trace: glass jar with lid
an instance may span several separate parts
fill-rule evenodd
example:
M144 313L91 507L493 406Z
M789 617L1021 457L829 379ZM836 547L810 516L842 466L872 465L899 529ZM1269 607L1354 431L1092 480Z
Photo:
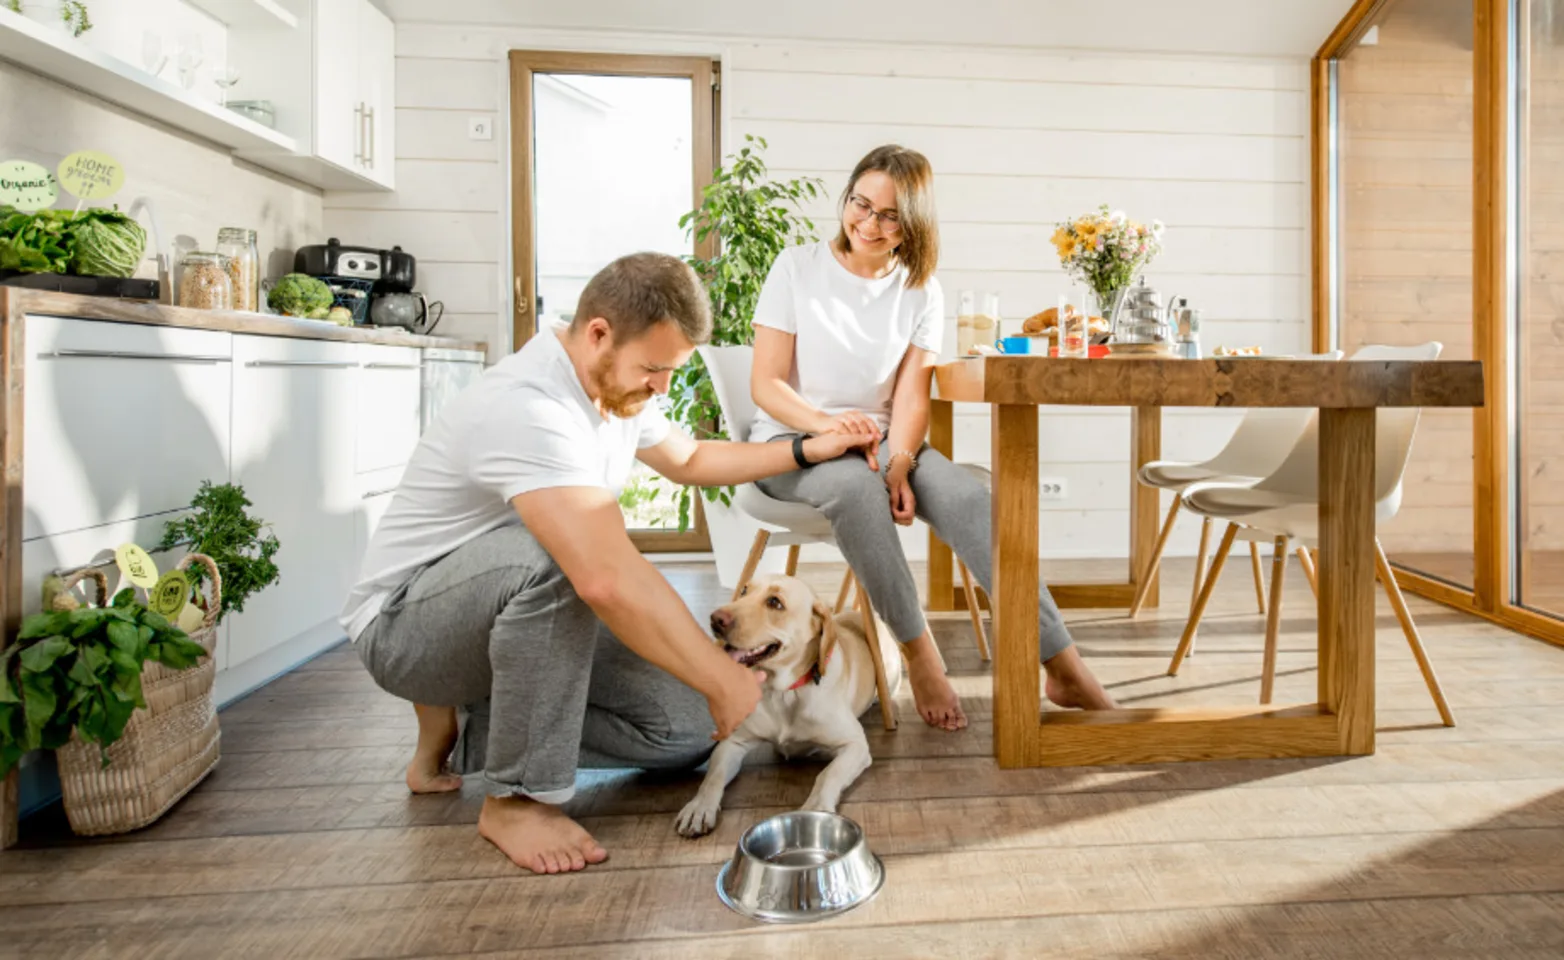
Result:
M260 271L259 256L255 231L247 228L225 227L218 232L217 254L225 258L232 288L232 309L255 312L259 310L259 278Z
M181 258L178 305L182 307L221 310L233 309L233 285L225 257L214 252L200 251L190 251Z

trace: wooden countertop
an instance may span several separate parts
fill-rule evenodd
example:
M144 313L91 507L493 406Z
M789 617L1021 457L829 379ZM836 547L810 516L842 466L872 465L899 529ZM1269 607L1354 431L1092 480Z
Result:
M419 336L397 328L345 327L330 323L248 312L206 310L176 307L158 303L52 292L0 286L0 318L8 320L30 313L55 316L222 331L247 334L388 345L487 352L486 342L439 336Z
M1331 361L1253 358L1188 359L1158 358L1101 358L1093 359L998 356L961 359L936 367L937 398L948 401L1038 405L1357 408L1384 407L1483 407L1483 370L1480 361Z

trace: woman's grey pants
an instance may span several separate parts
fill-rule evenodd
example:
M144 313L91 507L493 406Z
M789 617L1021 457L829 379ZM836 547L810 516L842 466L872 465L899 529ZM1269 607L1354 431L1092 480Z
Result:
M482 535L418 573L395 592L357 641L360 656L377 684L392 694L421 705L460 707L461 732L451 765L457 773L483 773L489 795L525 795L544 802L561 804L574 794L577 767L683 769L698 766L712 750L714 725L703 697L616 640L578 596L554 560L525 528L516 524Z
M756 486L773 498L810 504L826 514L844 557L868 594L875 609L901 643L913 641L926 631L926 622L893 519L883 475L871 472L862 457L850 455L801 470L759 481ZM918 465L909 476L917 513L970 569L983 588L992 595L992 514L990 490L979 479L925 444L917 454ZM1039 628L1041 659L1047 661L1073 643L1046 583L1040 583ZM882 468L888 467L889 446L882 442L879 456ZM791 442L792 435L776 438L776 442Z

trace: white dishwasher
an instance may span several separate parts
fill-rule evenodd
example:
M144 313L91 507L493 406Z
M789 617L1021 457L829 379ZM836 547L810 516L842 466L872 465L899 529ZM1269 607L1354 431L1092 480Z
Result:
M447 402L480 377L484 371L484 353L476 351L440 348L424 348L422 360L422 405L421 430L427 430L434 418Z

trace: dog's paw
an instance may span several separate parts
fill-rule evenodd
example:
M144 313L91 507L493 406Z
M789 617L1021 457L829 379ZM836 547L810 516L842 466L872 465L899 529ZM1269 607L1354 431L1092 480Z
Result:
M812 794L800 808L801 810L837 813L837 802L817 795Z
M693 799L681 810L676 819L677 832L687 838L696 838L710 833L716 826L720 809L720 803L706 803L700 796Z

